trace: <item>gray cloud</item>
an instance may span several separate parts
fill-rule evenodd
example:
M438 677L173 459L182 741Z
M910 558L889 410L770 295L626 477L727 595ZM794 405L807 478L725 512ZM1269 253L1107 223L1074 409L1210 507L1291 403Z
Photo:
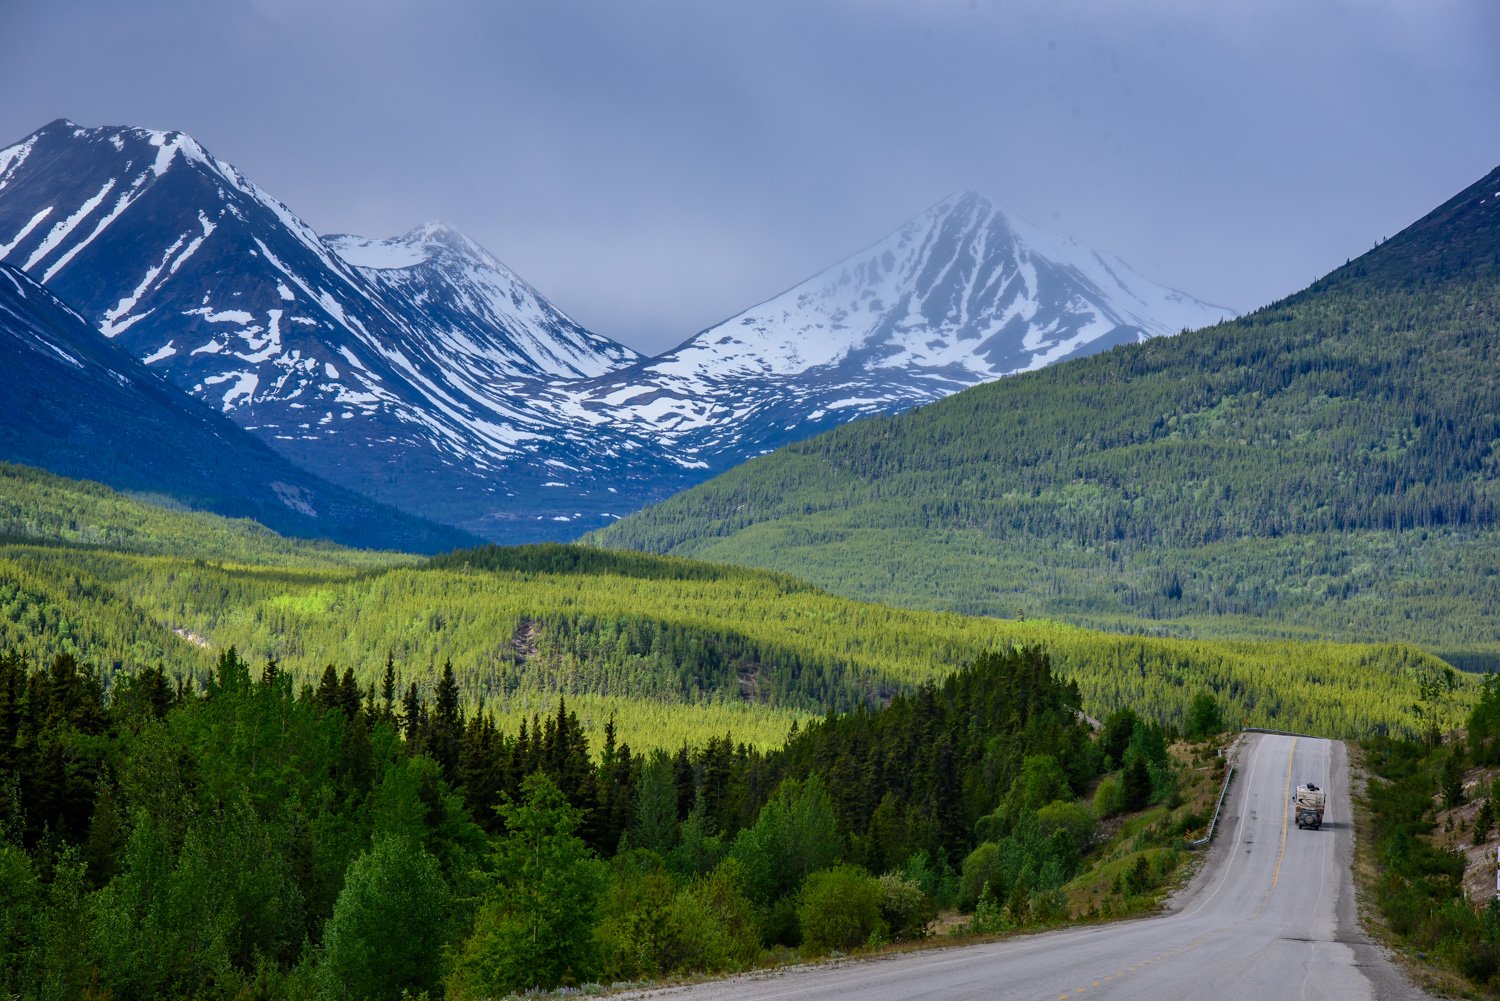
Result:
M680 2L428 0L257 0L248 4L10 0L0 50L0 143L18 138L53 118L187 130L289 204L319 231L393 235L433 217L459 225L588 326L647 350L658 350L831 264L956 188L977 187L1024 216L1122 256L1144 274L1215 302L1248 309L1290 292L1389 235L1500 162L1499 8L1487 0L1201 3L1184 0L1013 0Z

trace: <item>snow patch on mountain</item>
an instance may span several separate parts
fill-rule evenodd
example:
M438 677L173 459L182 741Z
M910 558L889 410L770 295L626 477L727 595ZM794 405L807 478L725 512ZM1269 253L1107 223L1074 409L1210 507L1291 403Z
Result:
M350 264L363 269L378 270L413 267L426 261L427 257L421 247L393 240L377 241L350 235L325 236L324 241L342 258Z

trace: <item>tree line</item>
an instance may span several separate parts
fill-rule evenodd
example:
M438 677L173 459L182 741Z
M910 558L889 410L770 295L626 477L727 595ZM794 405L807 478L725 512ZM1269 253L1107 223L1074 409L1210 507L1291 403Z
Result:
M637 754L610 723L597 755L566 701L508 731L487 711L464 712L454 671L445 669L431 699L399 681L392 661L375 685L329 666L315 682L299 683L272 660L257 670L227 650L202 688L153 668L117 678L108 696L100 674L61 654L42 667L11 649L0 657L0 991L15 997L399 997L402 991L474 998L531 987L745 967L774 950L818 951L921 936L938 905L977 909L979 931L1065 918L1064 885L1082 870L1099 818L1172 798L1177 782L1161 728L1122 710L1096 740L1077 716L1078 689L1058 678L1041 650L984 654L966 669L875 706L813 720L772 751L724 738ZM1146 875L1118 889L1126 895L1150 890ZM1218 708L1206 695L1208 729Z

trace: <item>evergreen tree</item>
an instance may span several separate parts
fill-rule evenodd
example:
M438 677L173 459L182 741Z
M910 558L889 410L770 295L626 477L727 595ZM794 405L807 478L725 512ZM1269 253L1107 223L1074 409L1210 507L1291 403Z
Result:
M389 651L382 676L380 692L383 716L388 720L395 720L395 703L397 684L393 653Z
M676 792L677 817L679 821L685 820L692 811L697 799L697 784L694 770L686 743L684 743L673 756L673 775Z
M422 750L425 743L427 729L425 703L420 699L414 683L409 683L402 701L401 726L403 735L412 754Z
M1123 801L1127 810L1138 810L1144 808L1149 802L1152 790L1151 774L1146 754L1132 750L1127 752L1121 781Z
M1184 735L1193 740L1203 740L1223 730L1223 718L1217 702L1210 693L1200 692L1192 699L1184 725Z
M678 792L674 776L673 758L658 748L644 759L635 788L633 819L628 832L628 840L631 847L645 849L664 855L675 845L678 817L677 800Z
M458 782L458 762L463 730L459 690L451 661L445 661L441 677L437 686L435 702L428 724L426 741L423 749L438 762L445 779L451 782Z
M329 663L324 668L314 694L314 701L317 706L326 710L340 709L342 704L342 695L339 676L333 664Z
M346 668L340 680L337 695L337 706L343 713L348 721L352 722L356 720L359 715L361 706L361 692L352 668Z
M593 930L602 886L602 871L583 841L576 836L583 818L545 774L532 774L522 784L523 801L500 806L507 833L494 842L493 884L482 897L473 931L458 952L456 978L468 991L499 994L585 982L596 974L597 956Z
M1489 840L1495 821L1493 798L1486 798L1478 811L1474 824L1472 843L1477 846L1485 844Z

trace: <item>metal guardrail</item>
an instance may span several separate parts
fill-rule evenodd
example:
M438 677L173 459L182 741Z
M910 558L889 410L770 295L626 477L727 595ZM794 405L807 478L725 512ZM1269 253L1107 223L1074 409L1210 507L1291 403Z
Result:
M1188 842L1187 847L1191 849L1196 849L1208 844L1212 839L1226 794L1235 771L1234 765L1230 764L1206 834L1202 838Z
M1210 842L1213 836L1222 805L1234 773L1235 769L1233 765L1229 765L1228 770L1211 819L1207 832L1204 837L1187 843L1187 848L1194 849L1202 847ZM1311 739L1325 739L1314 735L1256 727L1241 727L1241 733L1263 733L1267 734L1300 737L1305 737Z

